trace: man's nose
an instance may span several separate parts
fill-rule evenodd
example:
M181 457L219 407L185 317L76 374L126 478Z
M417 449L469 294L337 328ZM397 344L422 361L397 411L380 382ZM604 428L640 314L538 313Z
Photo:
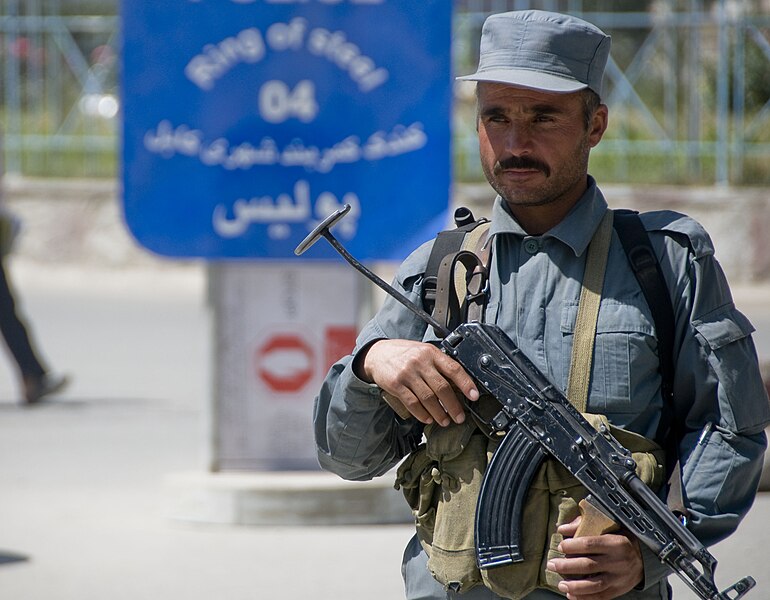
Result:
M526 154L532 150L532 145L533 139L530 128L525 125L511 125L507 133L505 141L505 150L513 155L519 155Z

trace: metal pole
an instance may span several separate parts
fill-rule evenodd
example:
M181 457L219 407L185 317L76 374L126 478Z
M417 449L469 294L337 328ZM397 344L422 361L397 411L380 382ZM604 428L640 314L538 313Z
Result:
M700 59L701 9L700 0L690 0L690 24L688 67L687 79L689 91L688 132L688 142L687 146L688 160L692 173L690 178L697 180L701 173L701 153L700 110L701 106L700 95L700 84L701 64Z
M717 116L716 130L717 134L715 158L716 162L715 177L715 183L719 186L727 186L729 182L729 129L728 125L729 113L728 103L729 99L729 73L728 69L729 45L728 19L725 7L725 0L720 0L717 9L717 22L718 33L717 54L717 96L716 101Z
M743 169L745 146L745 138L744 134L745 122L745 45L747 31L745 11L742 10L734 27L733 76L733 132L732 141L733 147L732 180L738 183L743 183Z

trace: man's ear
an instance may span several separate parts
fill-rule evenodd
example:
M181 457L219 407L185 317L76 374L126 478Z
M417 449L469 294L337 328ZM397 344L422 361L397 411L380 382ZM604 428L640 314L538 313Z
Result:
M604 104L600 104L594 113L589 124L588 138L591 147L595 147L601 140L608 126L608 107Z

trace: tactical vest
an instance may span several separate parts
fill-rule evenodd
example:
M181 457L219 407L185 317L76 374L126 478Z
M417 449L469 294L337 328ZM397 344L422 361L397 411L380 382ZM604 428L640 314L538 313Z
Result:
M481 583L501 596L518 600L537 588L546 588L558 593L559 575L546 569L547 560L563 556L557 549L563 537L556 531L559 525L571 522L579 515L578 503L588 494L585 488L556 460L546 459L532 481L523 512L521 527L521 535L523 562L490 569L477 568L474 535L474 517L483 474L499 442L486 436L476 425L469 414L465 422L442 427L430 424L425 431L426 442L418 447L399 467L395 486L401 489L415 517L417 535L428 556L428 567L435 579L447 588L462 593ZM604 425L619 442L632 451L632 458L637 462L637 474L651 489L658 489L664 480L664 453L656 443L643 437L612 426L603 415L583 414L585 418L597 429Z
M474 533L474 517L483 474L499 442L476 424L474 415L466 412L466 422L445 427L430 424L425 430L425 441L399 467L396 480L414 514L418 537L428 556L428 567L435 579L448 588L462 593L481 583L499 595L515 599L522 598L536 588L546 588L558 593L559 575L546 569L547 560L560 556L557 548L562 538L556 531L560 525L570 522L579 515L578 503L588 494L585 489L558 461L546 459L532 482L522 516L522 562L491 569L479 569L476 563ZM486 300L489 251L486 242L489 220L475 220L466 208L455 213L456 229L439 233L431 253L423 282L423 306L443 325L451 330L465 320L482 320ZM664 382L664 398L667 405L673 377L673 340L667 339L673 331L673 313L659 267L645 231L636 213L615 211L615 228L624 228L621 235L628 257L652 310L660 343L661 371ZM582 414L597 430L603 425L630 451L637 464L637 475L655 491L664 483L666 470L665 453L656 442L612 426L603 415ZM482 396L476 410L482 414L497 411L495 399ZM666 436L671 420L664 417L658 435ZM659 308L662 302L669 310Z

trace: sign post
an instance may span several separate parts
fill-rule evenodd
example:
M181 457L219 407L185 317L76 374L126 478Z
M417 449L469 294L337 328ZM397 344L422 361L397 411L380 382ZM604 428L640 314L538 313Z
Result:
M138 242L161 256L209 259L215 330L214 469L310 469L316 466L311 425L313 398L329 365L352 348L358 311L358 275L340 262L332 249L318 244L299 261L292 250L323 218L347 202L353 210L334 232L360 260L399 260L446 224L450 190L450 53L451 3L444 0L129 0L122 3L123 41L123 203L127 225Z
M261 265L239 264L218 265L212 272L212 303L215 308L214 327L216 337L214 426L216 431L213 461L213 470L308 470L317 468L312 428L312 401L330 367L340 356L349 353L355 342L359 281L345 268L332 263L319 263L311 267L282 263Z

